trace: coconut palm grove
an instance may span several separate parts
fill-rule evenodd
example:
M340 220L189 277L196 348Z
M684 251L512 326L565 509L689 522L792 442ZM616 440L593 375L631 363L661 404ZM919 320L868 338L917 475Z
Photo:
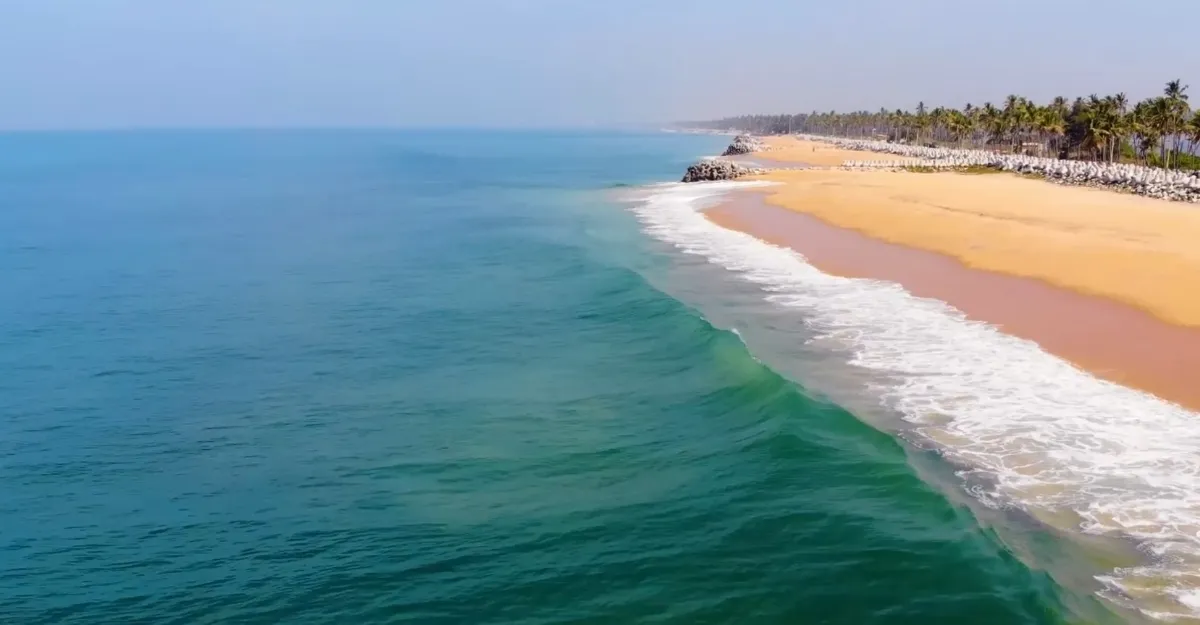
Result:
M1065 158L1114 162L1131 162L1173 169L1200 169L1200 157L1193 152L1200 143L1200 114L1194 114L1189 103L1188 86L1174 79L1165 85L1162 94L1133 104L1123 92L1114 95L1078 97L1072 101L1060 96L1043 105L1018 95L1009 95L1000 107L989 102L979 106L967 104L961 109L939 107L930 109L920 102L914 111L811 112L806 114L749 115L689 124L693 127L729 129L758 134L781 134L793 132L843 137L884 139L895 142L990 149Z

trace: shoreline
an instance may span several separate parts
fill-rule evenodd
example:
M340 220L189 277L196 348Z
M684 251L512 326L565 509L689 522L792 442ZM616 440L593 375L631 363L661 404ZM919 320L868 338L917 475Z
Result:
M901 420L905 438L934 450L953 467L961 485L987 508L1011 506L1084 549L1071 558L1087 563L1086 573L1070 586L1149 619L1199 619L1200 500L1196 494L1200 369L1200 251L1191 244L1200 237L1200 214L1183 203L994 172L824 166L769 150L744 156L781 166L766 173L715 185L664 189L638 213L651 235L758 284L765 302L778 305L781 315L799 312L797 327L767 325L765 349L791 344L789 331L802 346L848 357L846 374L856 379L862 399ZM870 161L877 155L849 156L831 150L821 158ZM1054 576L1075 574L1069 563Z
M1069 362L1099 378L1158 396L1194 411L1200 411L1200 389L1194 372L1200 371L1200 329L1169 324L1140 309L1117 301L1065 289L1038 279L988 271L963 265L955 257L878 239L828 223L815 216L772 205L761 190L736 192L728 201L704 212L711 222L799 252L818 269L840 277L875 279L898 283L914 295L943 301L964 313L967 318L993 325L1005 333L1037 343L1042 349Z
M784 370L795 355L805 364L793 371L797 380L810 380L819 395L823 388L844 389L844 397L861 404L872 420L949 462L960 485L985 507L1014 508L1083 549L1070 557L1088 566L1070 586L1148 616L1196 618L1200 579L1193 574L1200 562L1200 501L1195 492L1198 394L1192 387L1200 328L1174 327L1131 305L1054 286L1044 281L969 266L948 255L878 239L823 218L819 201L782 206L770 201L788 190L772 178L798 179L801 186L830 174L855 174L828 189L835 201L859 187L876 194L888 186L874 176L820 170L776 173L752 181L663 187L635 211L648 234L688 255L696 255L750 284L748 309L766 305L762 328L753 314L743 319L749 337ZM1013 177L902 173L884 175L936 188L947 180ZM854 203L842 202L833 213L854 211ZM903 213L918 210L919 203L900 204ZM886 225L905 225L903 216ZM1056 208L1036 206L1045 215Z
M1190 205L1091 188L1067 186L1005 174L885 172L881 171L779 170L746 179L779 183L767 192L767 203L786 209L810 214L832 225L860 232L868 237L951 256L967 267L1041 280L1064 289L1114 300L1139 308L1172 325L1200 328L1200 246L1200 212Z

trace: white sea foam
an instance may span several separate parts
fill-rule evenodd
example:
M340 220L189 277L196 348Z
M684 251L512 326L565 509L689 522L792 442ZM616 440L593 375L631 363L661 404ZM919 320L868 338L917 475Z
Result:
M713 224L698 209L716 196L755 182L657 185L634 210L650 235L734 271L764 289L766 299L802 311L805 321L819 338L835 340L851 349L853 363L879 373L876 391L914 427L915 432L960 466L972 493L990 506L1016 506L1038 519L1074 531L1135 540L1147 556L1145 565L1114 570L1096 578L1103 584L1102 595L1157 618L1200 617L1200 416L1156 397L1098 379L1040 350L1036 344L1000 333L992 326L972 321L942 302L918 298L893 283L836 277L818 271L795 252Z

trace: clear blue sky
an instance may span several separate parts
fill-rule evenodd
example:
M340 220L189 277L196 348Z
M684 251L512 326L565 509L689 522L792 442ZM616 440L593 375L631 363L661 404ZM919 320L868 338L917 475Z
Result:
M0 129L178 126L581 126L696 119L746 112L914 106L919 99L940 106L998 101L1012 91L1043 101L1053 96L1124 91L1134 100L1156 92L1167 79L1180 78L1192 85L1193 101L1200 101L1200 46L1197 42L1197 0L1006 0L988 3L951 0L387 0L0 0Z

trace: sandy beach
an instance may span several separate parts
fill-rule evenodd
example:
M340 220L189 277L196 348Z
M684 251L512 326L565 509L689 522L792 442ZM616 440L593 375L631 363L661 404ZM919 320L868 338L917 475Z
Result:
M716 223L795 249L829 274L895 281L917 295L946 301L974 319L998 325L1007 333L1034 341L1047 350L1105 379L1149 392L1200 411L1200 255L1200 212L1191 206L1094 189L1062 186L1009 174L916 173L875 171L787 170L760 177L778 184L764 190L743 193L707 214ZM760 155L778 162L831 166L848 159L877 159L879 154L850 151L788 137L769 139L770 151Z
M1200 329L1168 324L1138 308L1120 302L1056 287L1042 280L971 268L943 254L886 242L849 229L833 226L803 212L786 210L766 203L761 192L743 192L730 202L706 211L709 219L726 228L735 229L801 252L813 265L832 275L895 281L917 296L939 299L957 308L970 318L995 325L1009 334L1037 342L1042 348L1104 379L1151 393L1194 410L1200 410L1200 385L1196 384L1196 372L1200 370Z
M819 267L837 275L893 280L917 295L944 300L974 319L992 323L1110 381L1144 390L1200 411L1200 317L1200 213L1190 206L1093 189L1061 186L1008 174L915 173L874 171L789 170L760 177L778 184L762 191L744 193L732 202L708 212L715 222L800 251ZM778 162L831 166L848 159L876 159L878 154L845 150L783 136L769 140L770 151L761 155Z
M877 160L882 159L898 161L907 161L912 159L873 152L841 149L829 144L786 137L765 137L761 139L769 150L753 154L756 160L774 162L781 165L806 165L828 167L840 166L845 160Z
M1200 245L1200 212L1193 206L1087 188L1066 187L1006 174L917 173L872 171L798 170L775 172L763 177L781 184L767 191L767 203L814 216L831 225L851 229L873 238L951 256L968 267L1036 279L1074 291L1112 299L1146 311L1165 322L1200 328Z

